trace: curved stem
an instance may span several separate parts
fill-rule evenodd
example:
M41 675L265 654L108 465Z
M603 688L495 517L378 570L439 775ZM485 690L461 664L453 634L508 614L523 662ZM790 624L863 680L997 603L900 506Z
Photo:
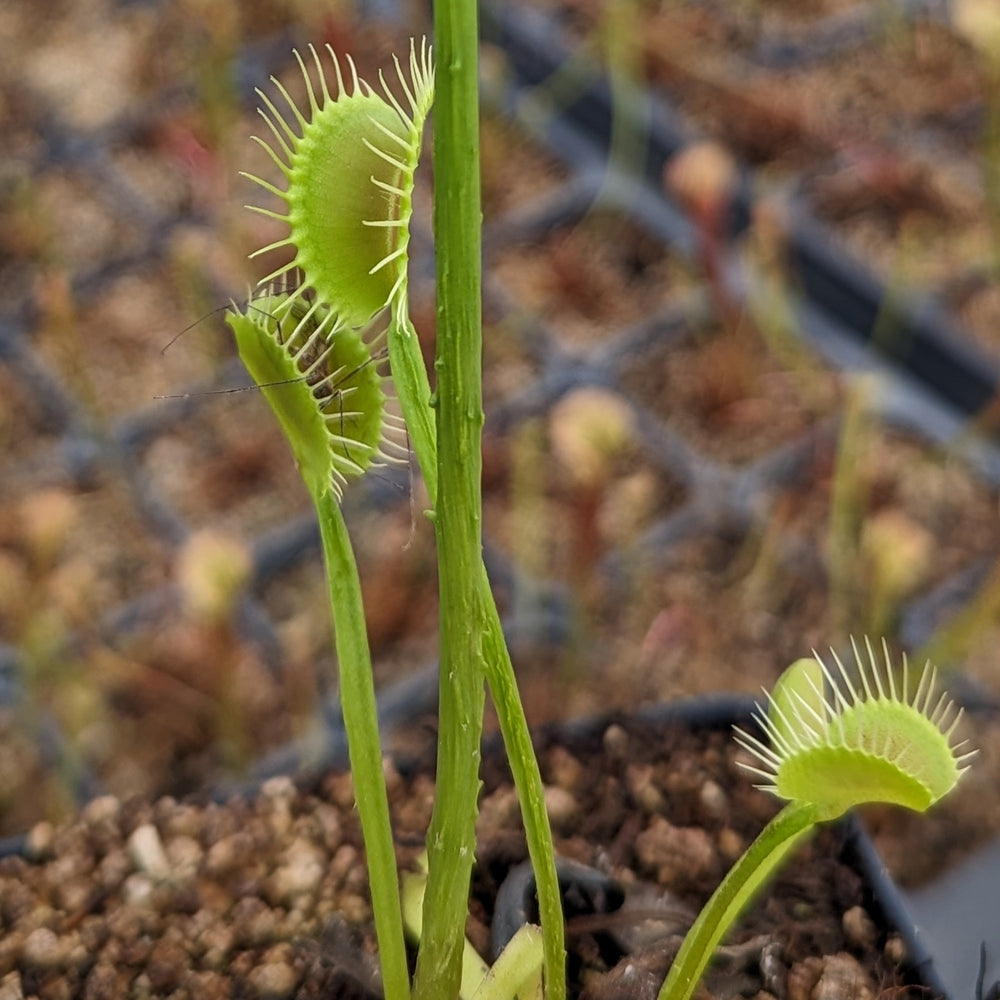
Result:
M481 563L479 586L486 599L487 618L484 639L487 681L496 711L522 815L529 855L535 877L544 952L545 994L547 1000L563 1000L566 995L566 970L562 897L556 869L554 845L544 797L544 786L519 692L516 677L489 582L485 566Z
M407 431L419 464L432 504L437 504L438 487L437 448L434 411L432 405L433 397L417 334L406 310L408 284L404 281L401 287L399 304L394 306L387 341L390 368L394 387L402 408Z
M563 1000L566 993L564 929L561 896L555 864L555 852L544 799L544 788L528 725L518 691L516 677L485 567L481 561L477 583L482 600L484 668L496 711L522 813L529 853L534 869L544 943L546 1000ZM431 392L415 332L406 316L398 316L389 333L390 364L397 392L421 470L437 469L437 446L433 432L428 432ZM436 503L436 477L425 475L432 503Z
M339 504L331 489L313 497L318 515L334 625L340 681L340 696L356 797L366 854L385 1000L408 1000L409 983L395 853L382 760L373 676L357 566Z
M658 995L658 1000L689 1000L717 946L766 879L771 876L790 850L819 822L828 818L818 806L808 803L794 802L787 805L764 829L728 873L700 912L686 936Z

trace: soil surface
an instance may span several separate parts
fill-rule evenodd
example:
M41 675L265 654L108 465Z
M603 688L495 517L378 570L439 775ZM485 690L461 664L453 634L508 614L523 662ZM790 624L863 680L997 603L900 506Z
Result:
M0 989L5 997L36 996L41 1000L116 998L336 997L340 1000L374 1000L377 996L365 875L350 777L331 773L307 791L282 778L269 780L256 799L215 804L94 800L70 826L37 825L30 833L24 855L0 860ZM540 741L542 770L560 857L589 866L591 875L567 893L570 996L599 1000L652 998L689 923L718 880L778 808L774 799L751 788L728 730L611 722L565 742L549 734ZM708 977L705 996L770 998L875 997L888 988L898 996L927 996L926 989L904 987L905 945L893 929L882 926L880 912L838 828L825 829L800 850L740 923ZM503 759L487 754L469 937L487 958L499 885L527 855L516 802ZM423 770L389 772L391 802L401 865L412 864L429 820L434 784Z

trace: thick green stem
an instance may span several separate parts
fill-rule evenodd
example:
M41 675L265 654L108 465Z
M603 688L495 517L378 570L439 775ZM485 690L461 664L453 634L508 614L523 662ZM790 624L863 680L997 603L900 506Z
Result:
M338 500L331 489L313 497L318 514L334 624L340 675L340 695L356 797L366 853L385 1000L408 1000L409 982L395 854L382 760L372 668L357 566Z
M451 415L469 422L475 433L475 464L467 469L466 489L475 488L476 542L479 546L479 434L482 417L480 389L480 210L478 166L478 44L475 3L468 0L440 0L435 8L438 70L435 135L435 230L439 275L438 304L438 399ZM476 571L462 581L475 595L474 615L454 622L468 632L469 673L481 698L481 671L485 669L511 765L535 874L544 941L546 994L549 1000L563 1000L566 992L563 916L552 837L544 802L544 789L498 614L478 547ZM432 394L416 335L407 316L405 287L397 300L389 335L390 365L403 412L438 520L439 538L449 529L446 515L441 525L437 476L467 461L467 456L439 458L431 404ZM417 996L434 997L433 978L449 962L448 983L454 983L460 943L454 930L464 927L469 877L464 868L440 875L451 883L444 913L436 889L428 889L425 926L418 961ZM460 853L467 846L462 836L447 827L447 814L456 809L465 824L471 820L460 797L471 790L470 768L457 778L468 786L451 794L438 785L438 806L427 846L432 856L438 833L454 836ZM471 403L452 398L447 377L450 364L472 379L474 359L476 392ZM478 764L482 706L475 720L456 719L471 762ZM442 666L442 740L454 700L450 667ZM469 352L463 363L449 358L457 317L475 331L457 346ZM451 928L448 946L434 944L438 920L442 928ZM480 647L474 648L472 634L482 637ZM442 610L451 609L442 592Z
M808 803L794 802L787 805L765 828L728 873L703 908L685 938L658 996L658 1000L689 1000L693 993L718 945L767 878L771 876L790 850L820 821L831 817L822 814L821 807Z
M463 0L438 0L436 29L438 74L435 129L436 237L438 266L443 285L438 291L439 325L438 399L449 393L440 367L449 363L443 352L442 337L448 338L451 295L468 296L458 311L480 331L480 226L478 164L478 93L477 72L478 42L474 3ZM481 628L482 643L474 662L487 672L522 811L529 850L535 872L544 940L546 993L550 1000L563 1000L566 992L563 918L552 838L544 801L544 790L499 617L479 551L477 571L465 584L477 591L476 615L461 624ZM408 428L434 507L438 507L437 477L453 460L438 460L437 438L432 429L431 391L415 334L405 311L405 290L389 334L390 364ZM439 918L462 928L467 907L467 878L464 871L450 877L454 891L449 902L457 907L460 893L462 910ZM416 988L425 990L434 967L422 942ZM475 402L469 410L478 434L482 405L477 391ZM457 964L458 939L452 941L448 960ZM477 387L481 360L477 345L475 358ZM438 917L430 902L424 910L432 921ZM448 669L442 669L442 684L449 685ZM456 114L451 102L457 100L462 110ZM463 71L456 76L447 71L457 66ZM452 227L462 232L454 244ZM426 978L421 976L420 961L425 962ZM476 726L476 763L480 734ZM476 512L480 504L476 479ZM476 477L479 470L477 435ZM473 191L473 201L462 200ZM437 831L432 830L430 848Z
M423 933L418 954L415 987L416 1000L440 1000L458 995L471 872L474 861L484 690L482 631L484 617L481 596L475 584L481 561L481 431L483 419L481 387L481 233L478 143L478 29L476 4L467 0L441 0L434 6L437 61L434 157L437 197L433 200L437 267L437 397L438 487L435 507L439 573L441 655L439 691L439 737L435 803L428 836L428 879L424 903Z

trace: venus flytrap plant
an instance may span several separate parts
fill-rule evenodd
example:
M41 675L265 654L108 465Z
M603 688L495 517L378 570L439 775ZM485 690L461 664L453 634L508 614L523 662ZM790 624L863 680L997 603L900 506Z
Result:
M414 996L438 999L458 996L479 784L478 772L485 680L490 684L519 797L540 900L546 996L559 1000L566 994L561 903L541 778L481 555L479 480L481 312L476 8L465 0L438 6L437 33L446 68L434 154L439 196L434 204L438 267L438 387L434 398L407 308L407 255L414 175L434 84L430 49L411 45L408 77L395 61L402 102L380 75L381 94L361 80L350 58L346 75L330 50L336 86L329 87L319 55L310 47L318 85L297 53L309 106L304 114L281 84L273 80L289 110L285 115L261 92L270 140L257 139L287 182L284 190L257 176L245 175L285 204L283 211L255 205L250 208L288 226L288 234L256 252L294 251L263 283L295 280L295 288L271 292L251 310L229 315L242 359L264 392L288 438L319 515L341 673L341 697L368 863L385 994L390 1000L408 996L401 914L385 785L382 777L375 701L357 572L338 502L346 482L392 451L393 435L385 433L384 398L370 346L358 332L389 306L388 356L404 416L434 507L440 563L442 653L437 794L428 843L429 861ZM538 936L526 933L478 987L480 1000L498 1000L540 991Z
M318 515L336 637L342 709L369 868L373 907L386 1000L405 1000L410 992L387 793L384 779L373 678L358 571L339 504L343 487L392 451L382 378L370 348L359 332L338 322L338 316L324 304L272 291L242 311L233 309L226 318L234 333L241 359L269 402L289 442Z
M927 663L913 685L905 655L901 675L894 672L887 648L883 642L884 665L866 640L864 654L851 642L859 675L854 679L834 652L834 670L817 657L796 661L785 671L768 698L768 710L755 716L767 741L737 729L736 739L758 762L745 767L764 780L761 787L788 802L731 869L704 907L686 936L659 995L659 1000L689 1000L718 944L754 896L789 853L817 824L838 818L855 806L877 802L901 805L922 812L954 788L975 751L962 753L964 743L955 743L955 733L962 714L945 695L936 693L936 671Z
M244 313L233 311L229 318L242 360L264 393L290 443L318 514L335 627L342 707L367 857L384 992L388 1000L404 1000L410 993L393 839L381 755L373 677L357 568L338 502L345 484L400 447L385 411L385 393L372 346L359 333L403 285L412 186L421 129L431 95L430 49L411 50L412 89L396 67L412 109L409 116L384 83L385 99L362 82L349 59L349 86L331 50L337 97L332 96L317 51L309 48L319 79L319 97L301 56L296 54L307 89L310 117L307 121L283 86L276 82L297 131L263 92L261 113L274 143L257 139L288 182L285 190L251 174L253 181L285 202L285 213L254 205L253 210L289 225L288 235L257 252L293 248L291 260L268 275L264 283L303 277L290 292L275 287Z

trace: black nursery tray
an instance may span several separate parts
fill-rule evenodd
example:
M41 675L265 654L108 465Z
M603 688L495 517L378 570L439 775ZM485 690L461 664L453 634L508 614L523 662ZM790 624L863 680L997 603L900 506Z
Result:
M928 295L937 291L943 300L947 289L921 284L911 289L897 288L869 262L852 254L832 230L817 219L809 198L794 194L781 205L782 252L789 293L795 296L800 332L818 342L826 352L845 360L851 350L838 342L861 343L887 358L895 372L903 372L963 421L980 417L997 395L999 370L996 356L977 346L939 304L933 304ZM588 162L599 171L612 156L615 131L632 132L645 158L624 165L645 191L633 196L635 202L670 202L663 192L664 169L673 159L705 136L696 111L678 113L667 101L683 94L684 80L645 90L623 83L615 93L599 65L587 60L556 18L529 6L506 3L484 5L484 36L504 52L512 90L503 98L512 107L533 102L542 104L523 113L529 120L540 121L551 146L573 162ZM734 295L751 295L760 276L740 248L762 196L755 174L763 173L768 163L756 162L754 172L744 168L736 174L729 192L725 232ZM693 221L680 219L681 206L666 204L658 211L639 212L670 243L692 248L697 239ZM550 84L569 65L575 66L577 80L559 89ZM853 47L879 33L875 25L857 22L861 35ZM827 167L836 162L836 146L826 151ZM704 12L707 19L726 16L715 9ZM790 133L789 146L809 138ZM956 50L952 59L966 62L969 55ZM837 59L840 50L834 47L828 58ZM972 265L965 280L974 281ZM878 200L877 187L867 197Z

